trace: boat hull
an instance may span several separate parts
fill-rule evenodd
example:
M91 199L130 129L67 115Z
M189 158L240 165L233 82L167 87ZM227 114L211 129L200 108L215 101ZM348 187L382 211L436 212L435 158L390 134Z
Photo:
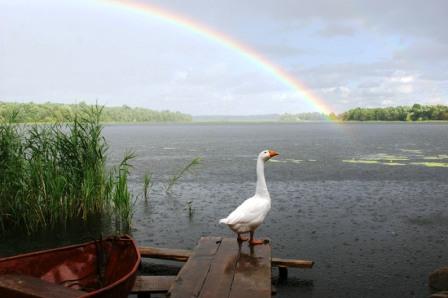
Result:
M128 236L120 236L86 243L30 253L6 258L0 259L0 274L14 274L30 276L48 282L85 292L79 297L127 297L135 281L137 270L141 260L139 251L133 239ZM4 297L0 289L0 297ZM28 297L23 295L18 297Z

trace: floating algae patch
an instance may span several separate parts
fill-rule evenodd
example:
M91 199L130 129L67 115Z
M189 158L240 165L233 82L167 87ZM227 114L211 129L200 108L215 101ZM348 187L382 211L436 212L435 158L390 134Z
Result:
M379 164L379 161L377 160L357 160L351 159L353 160L341 160L344 162L348 163L365 164Z
M270 159L269 162L278 163L292 163L299 164L304 161L303 160L295 159L287 159L283 160L275 159Z
M409 164L414 165L430 167L441 167L448 168L448 163L436 162L412 162Z
M440 155L432 156L424 156L423 159L426 160L439 160L448 159L448 155L444 154L438 154Z
M438 160L441 159L437 156L423 156L422 158L425 160Z
M394 162L390 161L392 162L384 162L380 164L391 166L404 166L408 164Z
M372 160L383 161L381 160L388 161L405 161L410 159L406 156L402 155L395 155L382 153L378 153L378 154L367 155L361 158L361 159L366 160Z
M408 165L404 163L400 163L392 161L386 162L382 162L379 160L375 160L357 159L354 159L350 160L344 160L342 161L347 163L364 164L375 164L391 166L403 166Z
M400 151L408 153L418 154L422 154L422 150L416 149L400 149Z
M272 159L268 160L268 162L273 163L289 163L287 162L289 161L285 160Z
M286 159L287 162L295 163L298 164L302 162L303 162L303 160L293 159Z

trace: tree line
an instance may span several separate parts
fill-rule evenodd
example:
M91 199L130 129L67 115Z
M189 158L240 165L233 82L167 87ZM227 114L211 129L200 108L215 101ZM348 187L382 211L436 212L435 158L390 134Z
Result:
M415 104L412 106L402 106L382 108L355 108L338 115L338 118L343 121L418 121L441 120L448 120L448 106L440 105L425 105Z
M279 120L285 122L310 121L335 120L338 121L432 121L443 120L448 121L448 106L442 105L427 105L415 104L412 106L401 106L381 108L357 108L351 109L338 115L332 113L328 115L316 112L310 113L291 114L287 113L280 115Z
M90 106L83 102L79 104L68 104L46 103L42 104L32 103L14 103L0 102L0 121L6 121L12 114L16 114L16 121L20 123L42 123L63 122L73 118L78 111ZM124 105L119 107L104 107L101 116L101 121L106 122L192 122L192 116L178 112L164 111L158 111L142 108L134 108Z

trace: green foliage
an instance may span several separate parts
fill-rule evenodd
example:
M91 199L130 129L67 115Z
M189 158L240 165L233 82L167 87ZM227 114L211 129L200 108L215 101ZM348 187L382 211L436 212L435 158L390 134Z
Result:
M47 103L43 104L27 103L8 103L0 102L0 121L6 121L14 111L19 111L15 121L19 123L46 123L65 122L70 119L81 110L90 107L84 103L78 105ZM157 111L141 108L131 108L125 105L121 107L103 107L101 115L101 122L108 122L188 122L192 122L192 116L178 112L162 111Z
M102 108L96 107L84 107L72 115L69 124L36 125L28 126L15 124L20 117L20 113L12 113L8 120L0 123L0 232L23 226L28 233L44 228L67 223L76 217L85 220L91 215L113 213L117 222L129 224L131 217L131 197L127 187L129 161L133 158L133 154L127 154L119 166L106 170L106 156L108 147L102 135L102 126L100 122Z
M412 107L402 106L382 108L358 108L352 109L338 116L339 118L345 121L416 121L439 120L448 120L448 106L440 105L426 105L414 104Z
M177 182L177 181L187 173L192 170L195 166L197 166L201 163L201 159L200 157L196 157L189 163L174 175L170 177L167 185L165 190L166 192L170 192L172 188Z

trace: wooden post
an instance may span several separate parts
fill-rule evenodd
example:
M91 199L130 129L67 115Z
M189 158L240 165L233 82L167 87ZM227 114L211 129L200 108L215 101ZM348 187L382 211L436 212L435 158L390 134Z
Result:
M280 265L278 266L279 270L279 280L282 281L286 281L288 277L288 267L283 265Z

